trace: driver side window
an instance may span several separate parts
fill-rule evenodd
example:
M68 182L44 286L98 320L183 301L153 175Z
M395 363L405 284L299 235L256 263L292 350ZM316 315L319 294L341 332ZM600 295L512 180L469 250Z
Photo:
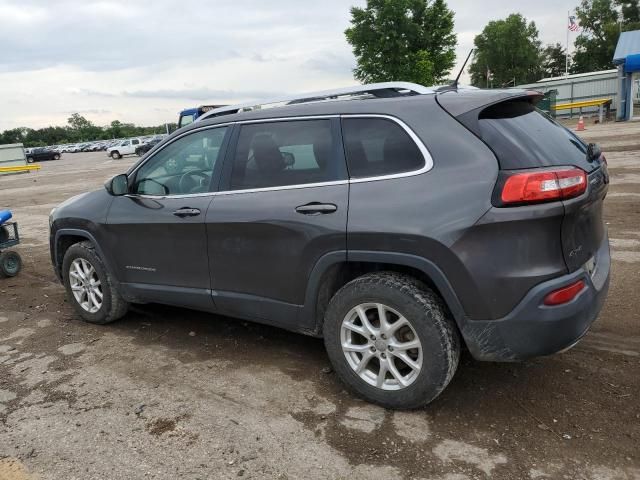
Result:
M143 195L181 195L209 192L213 173L227 129L227 127L220 127L200 131L187 135L171 143L158 152L143 165L139 169L136 174L131 193Z

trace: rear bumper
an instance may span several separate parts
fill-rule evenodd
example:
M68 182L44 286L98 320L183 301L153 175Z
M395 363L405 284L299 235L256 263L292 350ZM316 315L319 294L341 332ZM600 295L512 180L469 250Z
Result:
M576 344L587 331L600 313L608 292L611 263L608 238L606 235L596 255L596 267L591 275L584 267L570 274L543 283L533 288L511 313L501 319L486 321L467 320L461 329L465 341L471 353L477 360L490 361L515 361L557 353ZM546 295L553 291L573 283L582 279L587 287L570 302L559 306L545 306L543 302Z

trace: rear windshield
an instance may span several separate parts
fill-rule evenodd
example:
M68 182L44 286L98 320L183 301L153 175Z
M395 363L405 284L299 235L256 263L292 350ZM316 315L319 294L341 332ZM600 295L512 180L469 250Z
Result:
M497 156L502 169L518 169L562 165L573 165L585 168L587 147L578 137L544 113L539 110L529 101L516 100L499 103L484 110L479 117L480 132L483 140L491 147Z

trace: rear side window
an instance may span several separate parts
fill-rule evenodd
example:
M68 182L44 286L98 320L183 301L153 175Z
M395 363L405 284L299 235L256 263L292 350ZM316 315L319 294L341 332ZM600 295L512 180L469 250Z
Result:
M381 118L344 118L342 122L343 137L349 172L351 178L363 178L404 173L418 170L425 166L425 159L416 144L402 127L392 120Z
M484 110L479 117L479 122L481 137L495 153L502 169L518 169L562 165L573 165L582 166L586 161L586 146L579 138L538 109L529 101L516 100L499 103Z
M274 187L326 182L339 179L339 170L334 152L334 142L330 120L302 120L242 125L239 136L231 176L231 188L235 190Z

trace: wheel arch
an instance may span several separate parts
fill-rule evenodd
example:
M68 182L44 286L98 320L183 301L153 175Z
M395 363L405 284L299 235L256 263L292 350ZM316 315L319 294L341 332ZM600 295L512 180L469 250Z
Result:
M465 315L464 310L453 288L442 270L434 263L427 259L413 255L401 253L376 251L351 251L347 252L334 252L326 255L317 262L310 276L307 288L303 313L307 324L314 324L313 333L317 336L321 335L325 312L330 300L337 291L348 282L360 276L377 271L393 271L411 276L421 281L439 294L460 329L464 323Z
M95 237L89 231L78 229L61 229L56 231L54 243L54 253L53 257L55 270L56 274L61 281L62 277L62 265L64 256L69 248L73 245L87 240L91 242L111 277L115 280L115 275L108 258L103 251Z

